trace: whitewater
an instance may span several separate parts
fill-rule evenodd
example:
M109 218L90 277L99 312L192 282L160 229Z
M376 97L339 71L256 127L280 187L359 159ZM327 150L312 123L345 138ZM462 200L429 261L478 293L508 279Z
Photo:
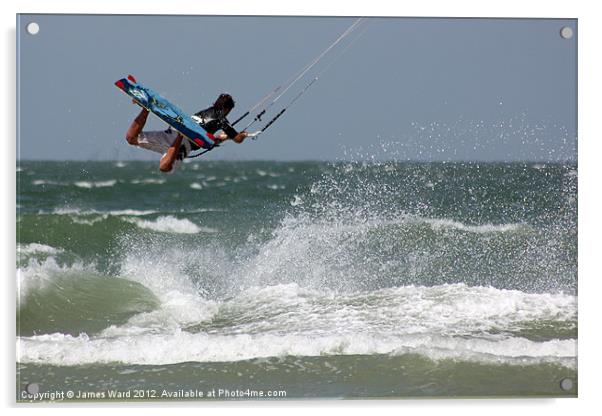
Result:
M570 164L420 163L214 162L185 164L174 175L160 176L153 164L144 162L94 162L81 169L78 163L21 162L18 173L17 256L17 391L33 381L48 390L85 382L99 389L136 388L208 389L218 384L241 388L284 388L290 397L553 396L576 395L576 385L568 392L559 388L562 378L577 380L577 255L576 166Z

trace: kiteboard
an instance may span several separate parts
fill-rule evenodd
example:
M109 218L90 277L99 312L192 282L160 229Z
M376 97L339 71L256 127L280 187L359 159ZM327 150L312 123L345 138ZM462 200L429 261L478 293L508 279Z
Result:
M214 147L215 143L213 136L207 132L190 116L173 104L151 89L140 84L136 80L131 74L127 77L116 81L115 85L131 97L141 106L156 115L180 133L186 138L199 147L206 149L210 149Z

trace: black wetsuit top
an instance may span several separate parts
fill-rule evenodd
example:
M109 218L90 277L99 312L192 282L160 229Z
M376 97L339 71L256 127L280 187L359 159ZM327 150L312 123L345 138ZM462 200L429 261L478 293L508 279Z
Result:
M204 130L213 135L219 130L223 130L229 138L234 138L238 133L230 124L229 122L219 109L218 110L213 107L209 107L194 114L204 121L198 123ZM183 145L179 148L178 159L181 160L187 157L188 153L187 148ZM191 149L195 151L202 148L190 140ZM168 127L167 132L171 133L171 127Z
M200 111L194 114L203 120L200 124L208 133L213 134L219 130L222 130L230 138L234 138L238 133L230 124L229 122L223 114L222 111L217 109L213 107L208 108Z

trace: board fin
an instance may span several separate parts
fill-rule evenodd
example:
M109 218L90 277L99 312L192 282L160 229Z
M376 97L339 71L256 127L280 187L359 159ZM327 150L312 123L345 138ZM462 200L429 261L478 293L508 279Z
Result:
M129 74L127 78L129 80L134 83L138 83L137 82L133 75Z

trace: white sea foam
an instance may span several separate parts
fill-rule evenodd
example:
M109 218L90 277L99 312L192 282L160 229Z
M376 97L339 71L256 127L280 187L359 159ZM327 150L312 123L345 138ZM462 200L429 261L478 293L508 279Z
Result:
M55 215L78 216L86 216L99 215L105 218L108 216L145 216L158 213L158 211L152 210L137 210L133 209L113 210L108 211L88 210L83 210L76 208L71 208L66 207L62 208L57 208L50 212L51 214ZM41 211L37 214L47 214L48 212Z
M59 186L63 185L67 185L64 183L55 181L39 179L37 179L32 181L32 184L36 186L51 185Z
M106 215L100 215L102 216L97 216L90 218L75 216L71 218L72 221L77 224L84 225L94 225L94 224L102 221L109 217Z
M117 216L145 216L157 213L157 211L151 210L140 210L128 209L124 209L122 210L113 210L106 212L110 215Z
M293 334L254 334L212 335L175 330L169 333L157 335L148 333L117 337L104 337L90 338L85 334L75 337L58 333L21 338L17 346L18 361L24 363L41 363L55 365L79 365L105 363L117 363L148 365L160 365L187 362L226 362L259 358L293 356L360 355L417 353L436 360L449 358L500 364L504 363L531 364L546 362L556 363L570 367L575 366L575 356L576 340L555 340L544 342L535 342L520 338L501 341L455 338L443 338L429 335L400 337L375 336L371 334L308 336Z
M447 219L425 219L415 218L419 222L424 221L430 225L435 230L450 228L475 233L489 233L515 231L527 227L523 224L514 223L510 224L491 224L471 225L467 225L460 222Z
M82 211L76 208L66 207L62 207L60 208L56 208L51 211L40 210L37 215L44 215L48 214L57 215L69 215L76 214L74 215L80 214L83 212Z
M199 183L195 182L190 185L190 188L197 190L199 190L203 189L203 186Z
M300 196L296 195L294 195L294 198L291 202L290 200L290 205L293 206L298 206L303 204L303 200Z
M22 266L17 269L17 282L18 302L24 301L24 296L32 290L37 290L43 287L56 278L72 272L80 272L84 270L84 266L80 262L69 265L60 265L52 255L41 261L34 258L30 259L26 265ZM58 254L61 250L47 246L45 247L37 247L46 253L53 254Z
M266 186L268 187L267 188L271 190L281 190L285 189L285 186L283 185L274 184L270 184Z
M145 216L158 213L157 211L151 210L136 210L130 209L106 211L88 210L82 210L75 208L58 208L51 211L51 214L56 215L62 215L69 216L74 223L82 225L93 225L101 221L105 220L111 216L122 217L136 217ZM37 213L41 215L48 214L48 212L41 211Z
M193 253L169 245L162 249L141 247L129 253L122 265L120 276L135 281L151 289L161 302L160 309L136 315L122 325L109 327L94 337L53 334L20 338L17 348L22 363L48 363L56 365L76 365L120 362L130 364L167 364L191 361L235 361L262 357L417 353L435 360L451 358L479 362L529 364L548 362L573 367L576 355L576 341L570 339L539 342L513 335L527 322L548 321L576 321L576 296L561 294L540 294L456 284L433 286L408 286L353 293L340 293L302 287L296 284L251 287L240 291L235 296L220 300L206 299L183 267ZM42 263L32 263L20 271L20 285L37 287L54 276L75 269L59 267L52 258ZM182 329L202 323L208 324L212 331L190 332ZM212 252L212 268L218 270L223 266ZM216 319L227 324L211 328L211 321ZM219 272L234 279L238 277L226 269Z
M38 215L46 215L50 214L55 215L63 215L73 217L75 222L76 217L98 217L93 219L86 218L82 220L96 221L100 219L105 219L110 216L125 217L142 217L161 213L161 211L151 210L126 209L103 211L68 207L67 207L53 209L52 211L46 211L42 210L38 211ZM193 210L183 210L181 211L187 214L196 214L208 212L225 212L223 209L206 207ZM212 232L212 230L207 232Z
M130 183L135 184L163 184L167 181L165 179L153 178L147 178L145 179L134 179L130 181Z
M278 177L283 175L273 172L269 172L259 169L257 169L256 172L259 176L263 177L267 176L274 177Z
M217 230L207 227L201 227L187 219L179 219L170 215L168 216L161 216L154 220L130 219L129 221L135 223L139 228L147 229L159 232L185 234L195 234L203 232L210 233L217 232Z
M209 208L201 208L193 210L185 210L186 213L189 214L193 214L209 212L227 212L226 210L217 208L213 208L207 207ZM182 211L183 213L184 211L184 210Z
M125 325L109 327L96 337L53 334L21 338L18 347L21 362L73 365L114 362L155 365L194 361L202 362L243 360L264 357L295 356L399 354L418 353L434 360L453 359L498 364L505 363L525 365L548 362L574 368L576 359L576 339L535 341L513 335L487 332L488 328L511 330L524 321L576 319L576 297L567 295L535 294L458 284L429 287L404 287L345 295L307 290L293 284L247 289L235 297L221 302L205 300L182 271L161 267L187 254L174 250L166 250L151 266L144 258L129 257L124 267L124 275L149 287L163 302L159 310L134 316ZM215 317L231 324L214 328L211 332L189 332L181 329L192 324L211 321Z
M61 252L62 250L56 248L48 245L36 243L31 243L29 244L19 244L17 247L17 252L25 255L37 253L50 254L55 254Z
M134 316L125 324L118 327L113 326L103 330L103 336L117 337L177 330L184 327L209 320L217 313L219 305L216 301L206 299L199 293L199 289L181 267L189 261L190 253L184 251L179 248L169 245L162 248L152 247L148 252L145 247L136 246L129 253L123 263L121 273L123 277L141 284L150 289L161 302L161 307L154 311Z
M268 332L276 328L286 329L295 332L325 334L334 332L353 333L368 331L401 336L409 334L435 334L447 336L463 335L468 336L474 333L487 333L490 329L509 331L519 330L525 322L538 321L575 321L577 308L576 297L562 294L531 294L518 291L502 290L486 287L470 287L463 284L450 284L429 287L411 286L348 294L329 292L323 293L301 288L295 284L288 284L249 289L228 301L226 307L237 311L237 316L246 318L247 324L237 326L235 330L243 332ZM268 320L252 319L260 311L270 314L269 310L276 310L282 313Z
M76 186L82 188L90 189L95 188L111 187L115 185L117 182L117 180L108 180L104 181L99 181L95 182L85 181L78 181L73 184Z

